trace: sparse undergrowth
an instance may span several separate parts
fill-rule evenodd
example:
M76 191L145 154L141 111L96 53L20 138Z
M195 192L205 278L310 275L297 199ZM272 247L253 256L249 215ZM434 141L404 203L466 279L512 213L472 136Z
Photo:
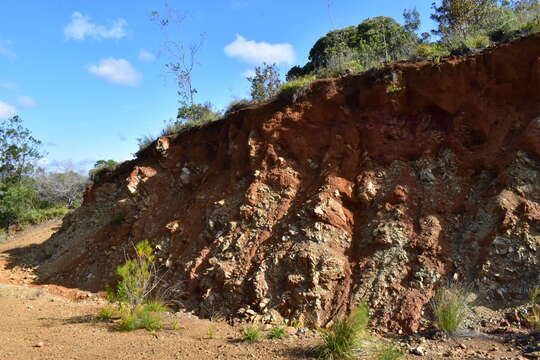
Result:
M312 75L306 75L293 80L286 83L282 84L278 90L278 96L287 98L291 99L302 89L308 84L316 79L316 77Z
M282 339L288 336L285 328L284 326L275 326L269 331L268 338L271 339Z
M118 330L123 331L130 331L143 328L149 331L159 331L164 327L160 313L165 312L169 310L165 303L155 297L155 292L160 282L158 278L154 262L155 260L152 247L148 241L142 241L135 246L136 256L117 268L117 273L121 279L117 286L116 290L108 289L107 298L111 304L100 311L98 317L104 320L111 320L119 317Z
M530 309L527 313L523 314L528 326L535 330L540 331L540 288L536 288L531 291L530 296Z
M250 325L246 327L245 327L242 334L243 334L243 340L246 341L253 342L257 342L261 340L262 338L262 333L260 329L254 325Z
M336 321L329 330L323 330L321 334L322 343L314 349L314 354L318 359L327 360L350 359L356 359L361 353L366 354L367 358L381 360L396 360L402 357L404 353L391 343L381 344L371 338L368 332L369 320L369 307L364 303L357 307L348 318Z
M436 323L440 330L450 335L455 334L456 331L460 330L470 310L469 294L466 288L457 284L453 284L440 289L430 303L431 309Z
M362 341L366 335L366 331L369 321L369 311L366 304L362 304L356 309L353 312L349 318L342 320L337 320L329 330L322 331L322 344L315 349L315 353L319 359L327 360L344 359L351 359L355 357L355 352L362 346Z

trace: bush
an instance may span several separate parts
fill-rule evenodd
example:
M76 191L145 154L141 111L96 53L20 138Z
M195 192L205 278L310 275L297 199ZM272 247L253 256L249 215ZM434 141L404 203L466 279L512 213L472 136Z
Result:
M282 339L286 337L287 335L287 333L284 327L285 326L274 326L270 331L268 337L271 339Z
M159 284L152 247L146 239L135 246L136 256L117 268L117 273L121 279L117 286L116 290L107 289L107 299L112 303L116 305L116 309L105 308L101 310L99 316L103 318L109 318L115 314L120 314L121 320L118 326L119 331L130 331L142 328L152 331L157 331L163 328L162 321L158 313L168 311L168 307L161 301L155 298L151 298Z
M540 288L536 288L531 291L530 296L530 311L529 311L523 315L528 325L532 328L536 330L540 330Z
M342 359L351 359L355 357L354 351L361 346L361 341L367 328L369 321L369 312L366 304L362 304L358 308L354 310L350 317L344 320L339 320L334 323L330 330L322 332L322 339L323 343L317 347L315 351L318 358L327 360Z
M444 47L440 44L436 43L430 44L422 44L418 45L413 54L413 56L417 56L419 57L431 59L438 58L449 55L449 51Z
M262 333L261 332L256 326L252 325L251 325L244 328L243 333L243 337L244 341L255 342L256 342L260 341L262 337Z
M440 289L432 300L430 304L434 318L440 330L451 335L460 329L470 310L470 304L468 292L464 287L454 284Z
M113 160L99 160L94 164L94 168L89 171L89 176L91 181L95 182L99 177L102 174L107 171L113 171L119 164L119 163Z
M308 75L301 77L283 84L278 91L278 96L287 98L292 99L298 92L298 91L302 89L308 84L316 79L314 75Z
M227 107L227 109L224 114L229 114L237 111L252 105L256 103L255 102L250 100L245 99L241 99L239 100L235 100L230 103Z
M117 311L114 307L110 306L106 306L100 310L98 314L98 318L101 320L111 320L119 315Z

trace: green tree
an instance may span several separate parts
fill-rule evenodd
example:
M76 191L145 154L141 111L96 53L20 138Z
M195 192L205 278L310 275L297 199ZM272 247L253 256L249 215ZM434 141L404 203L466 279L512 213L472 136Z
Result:
M95 181L99 175L101 173L107 169L109 169L113 168L119 164L116 161L111 159L107 160L102 160L95 161L94 167L89 172L89 176L90 180Z
M276 64L270 65L264 62L263 65L255 67L255 75L246 78L251 84L251 96L253 100L259 102L268 100L275 96L281 84L280 75L278 70Z
M460 41L480 31L491 31L497 26L497 22L500 20L497 15L500 9L498 0L442 0L439 7L434 2L432 6L434 11L431 17L438 25L438 29L432 30L435 34L440 36L443 42Z
M178 112L177 119L186 123L192 123L195 125L200 125L212 121L214 121L220 118L220 113L213 111L211 102L207 102L203 104L196 104L185 106L180 107Z
M0 121L0 183L16 183L20 182L22 178L31 174L34 169L36 161L42 157L39 147L41 142L32 136L30 131L22 126L22 119L15 115L14 117Z
M418 11L414 9L404 11L405 26L401 25L391 18L381 16L365 20L357 26L352 26L330 32L316 42L309 53L309 62L303 67L295 66L287 74L288 81L310 74L321 76L334 76L345 70L361 71L385 61L395 61L409 57L420 41L416 33L421 25Z

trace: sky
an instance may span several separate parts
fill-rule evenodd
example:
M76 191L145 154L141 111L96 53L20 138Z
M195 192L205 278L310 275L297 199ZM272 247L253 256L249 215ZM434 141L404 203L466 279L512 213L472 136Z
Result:
M137 138L144 136L157 136L167 120L175 118L178 106L177 84L164 65L171 60L165 44L169 41L187 45L205 38L192 76L198 102L211 101L216 109L223 109L234 99L249 98L249 82L244 78L263 62L276 63L283 75L294 65L305 65L311 46L321 37L331 30L357 24L367 18L383 15L392 17L402 24L402 10L416 7L422 18L421 33L435 27L429 18L432 0L201 0L197 1L175 0L164 1L158 0L0 0L2 7L0 14L0 120L18 114L35 137L42 141L45 155L40 164L52 170L70 167L86 172L99 159L129 160L138 149ZM165 15L170 15L174 8L182 21L172 23L164 33L151 19L151 13L156 10Z

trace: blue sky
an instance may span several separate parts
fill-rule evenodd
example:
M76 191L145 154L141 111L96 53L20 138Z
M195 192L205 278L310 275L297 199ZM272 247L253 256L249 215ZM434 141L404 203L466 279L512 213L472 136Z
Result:
M137 138L143 135L158 134L165 120L175 117L178 105L177 89L173 79L165 71L166 55L163 50L164 35L150 19L152 10L164 11L164 2L152 0L18 0L3 2L0 14L0 118L18 113L36 137L43 141L48 166L71 164L86 171L98 159L128 160L137 149ZM374 0L222 0L178 1L169 0L169 5L186 15L185 20L169 35L175 40L188 43L205 33L205 41L198 58L199 64L193 74L199 102L210 101L219 109L226 106L231 100L249 96L249 84L242 76L262 61L277 62L283 74L295 64L303 65L314 42L330 30L360 23L364 19L380 15L390 16L401 22L403 9L416 7L422 15L422 30L427 31L433 27L429 17L432 0Z

